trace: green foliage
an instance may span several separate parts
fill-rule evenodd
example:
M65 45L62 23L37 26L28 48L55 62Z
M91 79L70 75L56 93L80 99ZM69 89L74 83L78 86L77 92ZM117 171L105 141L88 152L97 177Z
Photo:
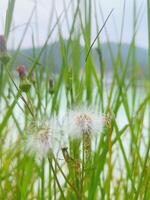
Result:
M12 68L20 51L21 45L28 29L35 10L33 10L26 25L21 39L17 49L10 58L7 63L1 61L0 70L0 106L1 110L0 123L0 199L16 199L20 200L33 199L86 199L90 200L105 199L150 199L150 136L150 117L149 113L150 101L149 80L144 77L138 81L139 74L135 73L142 68L138 63L135 54L136 43L135 38L138 30L137 23L140 13L134 5L133 37L124 63L121 55L122 47L122 37L124 29L125 7L125 0L124 2L120 40L117 50L117 54L114 56L108 33L106 23L106 30L108 50L111 57L112 67L112 79L108 80L105 61L102 52L102 45L99 36L97 39L97 52L99 60L99 69L95 66L94 57L90 52L86 63L80 69L82 49L84 48L84 52L88 53L92 43L91 34L92 26L91 21L93 14L92 10L95 9L95 14L97 33L99 32L99 20L97 16L97 12L101 12L102 20L104 24L103 13L100 6L97 9L90 0L84 0L84 9L81 10L80 1L76 1L76 5L74 8L72 24L68 25L69 35L67 45L61 32L61 24L63 20L68 21L67 10L70 8L64 4L64 9L60 16L57 16L56 21L53 27L50 26L48 35L44 44L39 50L37 54L35 52L35 37L33 34L33 56L26 59L32 63L28 68L28 74L23 83L19 83L19 78L13 77L13 72ZM84 151L84 142L82 139L70 141L67 149L60 153L63 159L57 158L51 155L38 164L34 158L28 156L23 150L23 140L26 135L26 130L31 121L47 117L60 116L63 111L78 105L94 106L100 113L104 113L109 116L113 116L109 124L97 138L92 138L92 149L88 160ZM53 66L48 64L51 57L51 50L47 47L52 35L52 33L58 28L60 54L62 62L59 73L54 76L53 71ZM15 1L9 1L5 21L5 35L8 39L13 18L13 14L15 5ZM148 32L150 37L150 11L149 0L147 0L148 22ZM40 63L40 59L44 53L45 59L45 67ZM81 36L84 42L84 47L81 46L80 42ZM132 60L132 70L129 66L129 60ZM131 2L136 6L136 1ZM107 80L110 82L108 87Z

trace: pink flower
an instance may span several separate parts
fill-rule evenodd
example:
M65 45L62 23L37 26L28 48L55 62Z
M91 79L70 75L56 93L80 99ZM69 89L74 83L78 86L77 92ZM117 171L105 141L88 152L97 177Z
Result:
M17 67L17 71L19 75L19 76L21 79L25 77L26 75L27 69L25 65L20 65Z

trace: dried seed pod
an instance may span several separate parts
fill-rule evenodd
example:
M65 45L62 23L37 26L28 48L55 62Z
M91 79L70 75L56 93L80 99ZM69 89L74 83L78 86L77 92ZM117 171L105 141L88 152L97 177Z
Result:
M68 147L63 147L62 150L63 156L66 162L70 161L68 160L73 160L69 155L68 151Z
M109 115L105 115L104 117L103 115L102 121L103 119L103 123L104 123L106 127L111 128L113 117L114 116Z
M80 172L81 168L81 164L80 160L74 159L71 157L70 156L68 152L68 148L67 147L63 147L62 150L63 156L65 160L68 165L69 168L71 168L75 169L76 172Z
M89 133L85 133L83 136L83 141L84 139L83 144L84 142L84 147L83 148L85 149L82 149L86 152L87 158L90 156L91 150L91 135Z

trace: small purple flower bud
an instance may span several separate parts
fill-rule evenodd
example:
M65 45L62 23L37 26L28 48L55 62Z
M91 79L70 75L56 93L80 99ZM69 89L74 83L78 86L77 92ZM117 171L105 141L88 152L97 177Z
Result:
M49 81L49 90L50 94L53 94L54 92L54 78L51 78L50 76Z
M7 52L6 40L4 36L5 35L0 35L0 52L3 53Z
M21 80L22 79L26 77L26 75L27 69L25 65L19 65L16 70L17 70L18 73Z

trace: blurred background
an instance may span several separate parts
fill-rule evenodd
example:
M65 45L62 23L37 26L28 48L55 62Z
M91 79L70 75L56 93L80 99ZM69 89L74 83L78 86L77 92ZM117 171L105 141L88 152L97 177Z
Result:
M70 56L73 48L75 48L75 53L80 61L77 65L83 66L86 55L90 46L97 35L107 17L112 9L114 10L102 32L94 44L91 52L93 55L95 65L98 69L100 64L99 61L99 56L102 57L105 63L105 68L112 76L113 66L112 55L117 61L119 53L124 64L128 59L130 67L134 66L134 70L135 72L138 66L138 73L140 70L140 76L146 73L148 58L147 54L148 44L147 1L139 0L113 0L109 1L103 0L95 0L91 1L79 0L55 0L57 1L49 0L16 0L15 3L11 27L9 31L8 44L7 43L9 50L17 49L21 41L20 47L21 51L17 56L15 66L21 63L28 66L32 64L28 58L29 57L36 57L46 41L46 47L44 50L40 59L40 63L43 65L50 64L53 72L58 72L62 65L62 60L61 39L63 39L66 46L68 44L66 51L69 66L71 62ZM9 1L0 1L0 7L1 11L0 18L1 23L0 26L0 33L3 35L4 31L6 14ZM76 49L74 45L78 45ZM70 42L72 39L72 45ZM77 52L80 52L79 56ZM127 59L128 55L130 58Z
M34 15L31 21L30 27L24 39L22 46L23 48L27 48L32 46L32 34L34 34L36 38L35 39L36 45L38 46L42 45L45 40L50 29L56 22L57 18L62 12L64 8L68 11L64 14L67 14L68 20L64 19L60 19L60 26L61 32L66 39L68 38L69 34L68 26L70 26L72 22L74 15L74 11L78 0L28 0L16 0L16 2L13 17L13 23L9 41L9 47L12 48L17 47L18 44L24 29L25 24L28 23L29 18L34 8ZM102 12L104 18L106 18L111 9L114 8L114 11L107 25L107 30L109 34L109 40L112 42L119 42L121 33L122 19L123 15L125 15L122 39L123 43L130 43L133 35L134 29L134 18L137 18L136 26L138 30L136 36L136 43L139 47L146 48L148 47L147 30L147 13L146 0L110 0L102 0L98 1L96 0L92 0L91 12L92 28L92 38L94 39L97 33L96 25L95 14L97 15L99 29L103 23L102 16ZM0 33L3 33L4 29L4 25L5 15L8 3L8 0L0 1L0 11L1 9L0 18L1 23L0 26ZM58 39L58 29L55 29L51 38L50 42L57 41ZM104 30L101 35L101 41L106 43L107 38ZM84 12L80 14L84 14L85 1L81 0L80 3L81 10Z
M92 106L97 111L108 118L108 127L92 141L92 165L84 167L84 156L80 155L84 148L84 142L74 143L70 142L67 146L71 157L79 161L83 158L82 171L82 178L87 177L85 187L82 180L81 193L89 194L89 199L150 199L150 122L150 15L150 0L24 0L0 0L0 103L0 145L0 160L2 164L0 168L0 180L4 180L0 187L0 199L44 199L44 195L50 200L54 192L55 200L57 195L54 188L55 180L60 171L52 176L51 166L49 168L49 180L44 174L45 164L43 160L40 170L32 160L22 153L22 139L32 132L32 121L40 121L47 118L52 120L55 115L63 126L63 117L67 116L68 108ZM69 199L77 199L72 196L72 189L68 186L65 178L65 184L61 184ZM78 190L78 180L74 182L74 172L70 172L70 165L66 173L71 183L75 183ZM105 25L106 20L113 8L113 11ZM105 23L102 33L98 34ZM64 162L61 158L59 162ZM77 148L79 152L75 153ZM6 43L8 48L7 52Z

